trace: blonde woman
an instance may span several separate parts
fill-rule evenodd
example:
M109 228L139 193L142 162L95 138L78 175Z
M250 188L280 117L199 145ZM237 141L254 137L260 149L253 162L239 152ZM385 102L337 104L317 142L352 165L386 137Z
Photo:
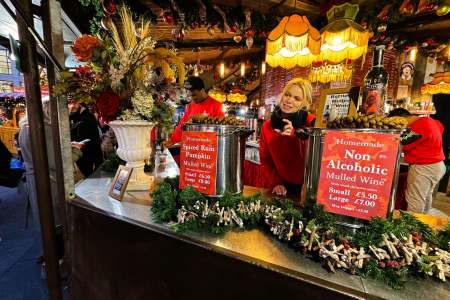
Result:
M281 196L288 194L299 194L301 190L301 186L303 182L304 163L306 144L303 140L297 137L299 132L303 127L312 125L314 115L307 113L312 103L312 88L309 81L301 78L295 78L287 83L281 95L279 101L272 114L270 120L266 120L262 126L260 140L260 160L263 171L264 179L264 186L271 189L274 194Z

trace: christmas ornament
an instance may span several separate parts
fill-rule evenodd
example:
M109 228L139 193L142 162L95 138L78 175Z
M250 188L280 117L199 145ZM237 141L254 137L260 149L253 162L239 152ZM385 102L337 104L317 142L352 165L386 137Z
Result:
M385 32L387 28L387 24L384 23L379 25L378 24L377 31L381 33L381 32Z
M426 0L420 0L418 6L416 13L416 14L420 14L430 12L435 10L438 8L434 1Z
M170 25L174 24L173 23L173 16L172 16L170 11L163 11L162 14L163 21L169 24Z
M248 48L251 48L253 46L254 40L252 36L248 36L246 39L246 44Z
M245 24L244 28L250 28L252 26L251 17L251 13L250 9L246 8L248 9L245 9L244 13L245 17Z
M439 16L443 16L449 13L450 11L450 0L444 0L439 6L436 11L436 14Z
M199 27L199 23L195 21L193 22L192 22L190 27L192 28L190 29L194 29L198 27Z
M237 31L237 26L236 25L232 25L227 32L230 33L236 33Z
M106 0L102 1L102 7L104 12L107 17L108 15L108 17L116 14L117 12L117 7L116 3L112 0Z
M103 17L101 21L101 25L104 30L111 30L113 23L112 18L110 17Z
M389 13L392 6L392 4L388 4L384 6L384 7L377 16L378 20L384 23L386 23L388 21L389 17Z
M242 41L242 36L238 35L237 35L233 37L233 39L236 43L240 43L241 39Z
M207 33L211 36L215 35L214 34L214 28L212 26L208 26L207 31Z
M414 4L412 0L404 0L400 6L399 11L400 15L412 15L414 11Z

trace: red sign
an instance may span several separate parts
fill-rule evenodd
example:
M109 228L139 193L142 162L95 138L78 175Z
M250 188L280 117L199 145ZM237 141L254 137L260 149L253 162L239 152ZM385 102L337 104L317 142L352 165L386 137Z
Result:
M180 189L184 188L188 186L193 188L202 193L208 195L215 195L216 191L216 171L217 149L217 133L211 132L183 131L182 136L182 144L180 156Z
M362 219L369 219L376 216L384 218L387 216L389 202L399 147L399 138L398 134L339 131L327 131L325 135L317 197L317 203L324 205L326 211Z

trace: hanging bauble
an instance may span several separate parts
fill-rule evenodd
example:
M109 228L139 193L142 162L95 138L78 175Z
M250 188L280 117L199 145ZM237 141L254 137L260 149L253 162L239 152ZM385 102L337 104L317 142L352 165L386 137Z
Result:
M103 19L102 17L101 24L102 28L106 30L111 30L113 23L112 18L110 17L104 17Z
M423 13L435 11L438 7L434 2L433 0L420 0L418 6L416 13L417 14L421 14Z
M360 24L364 29L367 29L368 27L368 21L364 19L364 20L361 21Z
M399 11L400 15L412 15L414 12L414 4L412 0L404 0L400 6Z
M106 0L102 1L102 8L106 16L111 16L116 14L117 12L117 7L116 3L112 0Z
M190 26L192 28L190 29L194 29L198 27L199 27L199 23L195 21L193 22L192 22Z
M383 23L379 25L378 24L377 31L381 33L381 32L385 32L387 28L387 24Z
M242 41L242 36L238 35L237 35L233 37L233 39L236 43L240 43L241 39Z
M170 11L164 11L162 14L163 21L169 24L170 25L174 24L173 23L173 17Z
M383 8L377 16L378 20L385 23L388 21L389 17L389 13L392 6L392 4L388 4L383 7Z
M444 0L438 7L436 11L436 14L439 16L443 16L449 13L450 11L450 0Z
M248 39L248 37L253 37L255 34L256 33L252 30L247 30L245 34L245 35Z
M392 41L390 42L389 42L386 48L388 50L392 50L394 47L394 42Z
M171 32L172 41L173 40L177 40L178 32L176 29L172 29Z
M237 26L235 25L233 25L229 27L228 33L236 33L237 31Z
M253 45L254 40L252 36L250 36L246 38L246 44L248 48L251 48Z
M212 26L208 26L207 31L207 33L211 36L215 35L214 34L214 28Z

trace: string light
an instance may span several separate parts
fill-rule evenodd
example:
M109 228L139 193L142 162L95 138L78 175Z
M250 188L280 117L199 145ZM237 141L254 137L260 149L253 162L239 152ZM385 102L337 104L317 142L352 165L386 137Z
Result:
M220 65L220 72L219 70L220 74L221 79L222 78L224 77L225 69L225 64L222 62Z
M240 73L241 77L244 77L245 75L245 63L243 62L241 62Z
M410 61L415 62L417 53L417 48L412 48L410 52Z
M196 64L194 67L194 76L197 77L199 76L198 67Z
M261 65L261 74L264 75L265 75L266 71L266 64L264 60Z

